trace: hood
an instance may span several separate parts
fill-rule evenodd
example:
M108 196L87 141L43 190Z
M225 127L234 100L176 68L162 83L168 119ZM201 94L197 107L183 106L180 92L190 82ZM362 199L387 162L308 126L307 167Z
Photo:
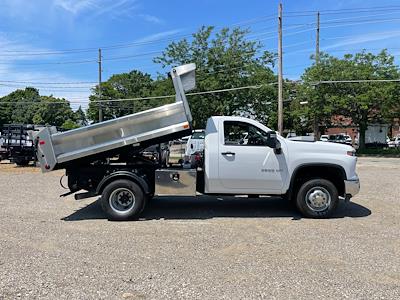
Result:
M349 151L355 151L355 150L352 146L337 143L317 141L315 142L309 142L286 140L288 139L285 140L289 148L293 148L299 151L321 152L324 153L339 153L346 154L348 150Z

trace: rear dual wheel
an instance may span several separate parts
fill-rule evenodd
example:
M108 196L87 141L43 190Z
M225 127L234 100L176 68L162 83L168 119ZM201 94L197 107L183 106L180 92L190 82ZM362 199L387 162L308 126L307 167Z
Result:
M104 188L100 201L103 211L107 214L110 219L115 220L129 220L137 218L141 212L144 208L146 198L142 189L135 183L129 180L124 179L120 179L114 181L110 183Z

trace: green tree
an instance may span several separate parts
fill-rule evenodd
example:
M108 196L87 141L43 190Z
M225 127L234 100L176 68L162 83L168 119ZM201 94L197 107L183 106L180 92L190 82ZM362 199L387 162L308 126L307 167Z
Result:
M79 106L78 110L74 112L75 116L74 119L76 120L76 124L79 126L86 126L88 125L88 121L86 115L81 106Z
M369 123L374 122L381 122L390 116L390 112L396 104L398 89L398 83L392 82L367 82L347 83L343 82L335 83L319 83L319 81L367 80L384 79L399 79L399 69L394 63L394 57L388 54L386 50L384 50L378 54L368 53L364 51L353 55L348 53L342 58L333 57L327 54L322 55L320 59L320 63L312 66L306 70L302 77L304 83L299 89L299 101L308 101L308 106L300 109L309 120L317 119L320 126L329 126L330 124L332 115L342 115L346 117L350 117L354 125L359 128L360 136L359 144L361 149L365 147L365 132Z
M154 89L153 81L150 75L136 70L134 70L128 73L117 74L110 77L106 82L102 83L101 88L102 100L115 99L126 99L146 97L151 96ZM115 118L135 112L137 112L148 108L147 100L137 101L138 100L124 101L106 101L101 104L93 101L99 101L99 88L97 85L94 90L94 94L90 96L88 115L91 120L98 121L98 117L99 105L101 105L103 112L103 119L105 120Z
M40 96L40 105L38 105L36 109L32 119L32 123L37 124L49 125L61 127L66 120L75 120L75 116L72 110L68 101L64 99L56 98L52 96Z
M68 130L75 129L80 127L76 122L70 119L66 119L68 120L65 120L63 124L60 127L64 130Z
M39 90L31 87L28 87L23 90L17 90L1 98L0 99L0 126L7 123L38 124L60 126L67 120L75 121L76 117L72 110L68 101L64 99L56 98L52 96L40 96Z
M256 88L200 95L193 95L188 97L190 103L195 127L203 127L208 117L212 115L234 114L256 118L263 122L275 125L276 115L276 89L274 85L276 77L270 67L274 65L275 55L267 51L260 51L262 45L247 38L248 31L237 28L232 30L226 28L214 33L213 27L202 27L193 37L191 41L184 39L180 41L171 43L159 57L154 58L154 62L158 63L168 70L175 66L193 62L197 65L196 75L197 79L197 87L195 91L207 91L219 89L227 89L251 85ZM128 73L114 75L108 80L102 84L102 100L121 99L169 95L174 94L173 86L169 78L160 74L156 80L152 80L150 75L135 70ZM174 98L121 101L106 101L100 104L96 103L99 98L99 90L97 85L90 97L88 116L91 120L97 121L99 108L101 104L105 120L122 116L131 113L173 102Z
M39 106L38 104L41 100L39 92L36 88L28 87L23 90L19 89L1 98L0 111L0 126L7 123L19 123L28 124L33 122L33 117L36 111Z
M207 91L221 89L227 89L251 85L257 86L271 83L271 86L260 86L259 88L238 90L221 93L213 93L188 97L194 119L194 127L204 127L208 117L215 115L242 115L252 117L266 123L271 123L276 110L276 89L272 84L277 80L270 67L274 63L275 55L267 51L260 53L261 43L247 39L248 31L237 28L232 30L225 28L214 34L214 27L202 27L193 37L192 42L186 39L176 42L171 42L160 56L155 58L154 62L159 63L164 67L172 68L172 67L192 62L196 63L196 91Z

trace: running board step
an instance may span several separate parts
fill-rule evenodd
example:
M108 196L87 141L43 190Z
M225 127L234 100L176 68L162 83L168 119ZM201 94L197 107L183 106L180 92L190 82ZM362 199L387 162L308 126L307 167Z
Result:
M96 193L94 192L85 192L81 193L76 193L74 196L75 200L80 200L96 196Z

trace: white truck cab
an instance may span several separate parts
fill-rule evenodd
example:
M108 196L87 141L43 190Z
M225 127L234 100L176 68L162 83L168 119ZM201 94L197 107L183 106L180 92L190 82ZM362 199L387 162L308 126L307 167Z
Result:
M353 148L345 145L320 142L314 142L292 141L275 134L271 129L254 120L241 117L231 117L219 116L209 118L206 129L204 173L205 177L205 192L212 194L257 194L295 196L301 186L310 180L321 184L321 180L328 181L336 187L336 195L348 199L359 192L359 180L355 171L357 159ZM325 187L321 186L320 190L315 188L311 190L319 192L314 194L325 198L319 202L327 204L332 197ZM249 132L247 142L243 142L242 132ZM312 201L312 192L308 197L308 201ZM271 142L271 132L273 140L276 135L276 142ZM317 183L312 185L318 187Z
M247 195L251 196L268 195L278 196L294 202L301 213L306 217L319 218L326 218L332 215L341 199L348 200L359 192L360 185L356 170L355 150L348 145L320 142L296 141L285 139L266 126L252 119L233 116L213 116L208 119L205 131L203 163L192 169L164 167L161 163L147 160L141 152L150 145L165 142L188 135L191 131L192 116L184 93L194 87L194 64L174 68L171 74L177 94L177 102L153 109L62 133L57 133L47 129L41 131L35 138L38 159L44 172L64 168L68 177L69 194L75 193L76 200L101 195L100 202L103 209L111 219L125 220L138 217L148 201L155 196L197 196L206 194L215 195Z

